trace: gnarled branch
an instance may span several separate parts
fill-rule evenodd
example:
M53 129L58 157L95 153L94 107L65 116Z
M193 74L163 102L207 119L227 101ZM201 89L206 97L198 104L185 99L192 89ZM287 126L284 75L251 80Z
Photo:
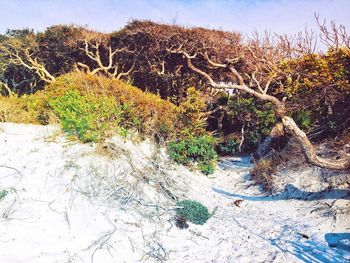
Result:
M30 50L29 48L19 47L17 47L11 44L8 44L0 49L8 55L8 63L11 64L22 66L30 70L35 71L39 78L47 83L51 83L56 81L56 78L48 71L43 63L39 61L37 57L34 57L34 55Z
M263 90L259 82L253 74L252 78L258 86L258 91L254 90L249 84L246 84L243 77L236 69L233 65L229 65L225 66L211 61L208 56L207 59L208 63L215 66L228 69L232 73L236 80L235 82L216 82L210 75L210 74L200 69L193 64L192 60L196 58L197 54L191 55L179 48L177 49L173 49L167 50L173 53L182 54L186 59L188 67L192 69L195 72L206 78L211 86L215 89L233 89L242 91L264 101L272 102L275 107L275 110L278 116L282 119L282 123L285 130L288 133L296 139L302 148L305 156L309 163L325 168L341 170L350 168L350 156L337 160L330 160L317 156L314 147L306 135L297 125L292 118L286 115L285 103L274 96L267 94L268 88L273 79L274 75L268 79ZM275 128L280 130L280 125ZM271 65L270 68L274 68Z
M122 48L113 50L111 46L108 47L108 59L107 63L103 62L101 57L100 48L100 42L96 41L94 45L85 40L84 43L84 48L81 48L90 59L94 61L97 65L96 69L91 70L89 66L81 62L78 62L77 65L85 69L87 73L92 75L96 75L102 72L107 76L113 79L120 79L125 76L127 76L131 73L135 66L135 59L132 65L129 69L124 71L126 65L119 65L115 60L118 54L123 52L134 53L137 51L131 51L126 48Z

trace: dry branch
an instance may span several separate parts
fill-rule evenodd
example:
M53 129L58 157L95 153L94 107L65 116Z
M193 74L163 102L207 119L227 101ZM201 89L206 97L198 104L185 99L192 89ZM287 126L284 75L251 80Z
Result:
M35 72L39 78L47 83L51 83L56 81L56 78L48 71L43 63L37 58L31 50L27 47L17 46L9 43L6 45L1 47L1 51L8 56L7 63L16 65L24 67L30 70Z
M117 55L124 52L130 53L134 53L137 51L131 51L126 48L116 49L112 51L112 47L110 45L108 48L108 59L107 63L104 63L102 57L100 49L101 43L97 41L93 45L86 40L84 42L84 48L82 48L87 56L98 65L92 71L89 66L83 63L79 62L78 61L77 65L85 69L88 74L95 75L99 74L101 72L107 76L113 79L120 79L124 77L129 75L133 70L135 66L135 59L132 65L129 69L125 70L126 64L116 61Z
M290 52L290 50L283 50L281 45L277 44L273 45L272 41L267 34L261 43L257 36L247 47L247 55L251 54L251 61L248 61L253 67L252 73L244 75L238 71L234 64L228 63L221 63L212 61L206 53L205 57L208 64L217 68L223 68L230 72L232 76L232 82L223 82L215 81L211 74L206 71L201 69L194 64L194 60L198 57L199 53L195 52L191 55L181 47L176 48L168 48L168 52L179 54L183 56L186 60L188 67L205 78L214 89L231 89L241 91L263 101L270 102L274 105L277 115L281 118L283 126L286 132L295 138L302 148L305 155L309 163L325 168L340 170L350 168L350 155L337 160L329 160L317 156L315 149L305 133L300 129L292 118L286 115L287 112L284 100L280 100L273 95L268 94L270 85L274 82L277 82L278 65L286 52ZM255 76L259 73L259 79ZM246 76L248 75L248 82Z

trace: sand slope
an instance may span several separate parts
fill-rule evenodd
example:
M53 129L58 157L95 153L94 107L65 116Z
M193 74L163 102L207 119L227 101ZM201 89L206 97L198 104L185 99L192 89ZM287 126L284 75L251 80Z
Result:
M114 138L102 146L68 142L57 127L1 123L0 128L0 190L5 189L8 193L0 202L0 262L156 262L350 262L350 225L349 221L350 201L349 191L339 190L312 193L288 184L280 194L265 197L249 179L249 157L221 159L219 169L211 179L183 167L172 164L166 157L164 150L158 150L148 141L136 144L121 138ZM204 226L190 225L189 230L176 229L173 219L175 199L193 198L206 205L211 211L217 210Z

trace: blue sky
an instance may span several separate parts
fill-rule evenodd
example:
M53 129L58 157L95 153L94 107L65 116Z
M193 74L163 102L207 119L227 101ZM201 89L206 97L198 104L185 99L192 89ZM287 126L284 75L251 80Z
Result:
M54 24L71 23L85 25L103 32L109 32L120 29L131 19L150 19L157 22L175 23L188 26L200 26L249 33L255 30L261 31L268 29L274 32L293 34L307 27L311 29L316 28L316 24L313 13L318 12L320 16L329 20L335 19L337 23L341 23L350 29L350 0L215 0L112 0L0 0L0 33L4 33L7 28L15 29L28 27L37 30L42 30Z

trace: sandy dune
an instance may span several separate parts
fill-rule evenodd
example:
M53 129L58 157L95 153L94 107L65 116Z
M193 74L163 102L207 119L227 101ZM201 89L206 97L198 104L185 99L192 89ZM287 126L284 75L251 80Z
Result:
M163 150L158 150L147 141L136 144L121 138L114 138L102 146L68 142L57 127L1 123L0 128L0 190L7 190L7 195L0 200L0 262L102 262L277 262L350 262L350 226L348 214L350 210L350 191L338 190L323 192L313 192L302 190L290 184L285 185L284 191L273 196L264 196L248 178L250 157L220 159L218 170L211 179L181 166L175 165L168 161ZM204 226L190 225L189 229L181 230L175 227L173 220L175 198L199 200L215 213Z

